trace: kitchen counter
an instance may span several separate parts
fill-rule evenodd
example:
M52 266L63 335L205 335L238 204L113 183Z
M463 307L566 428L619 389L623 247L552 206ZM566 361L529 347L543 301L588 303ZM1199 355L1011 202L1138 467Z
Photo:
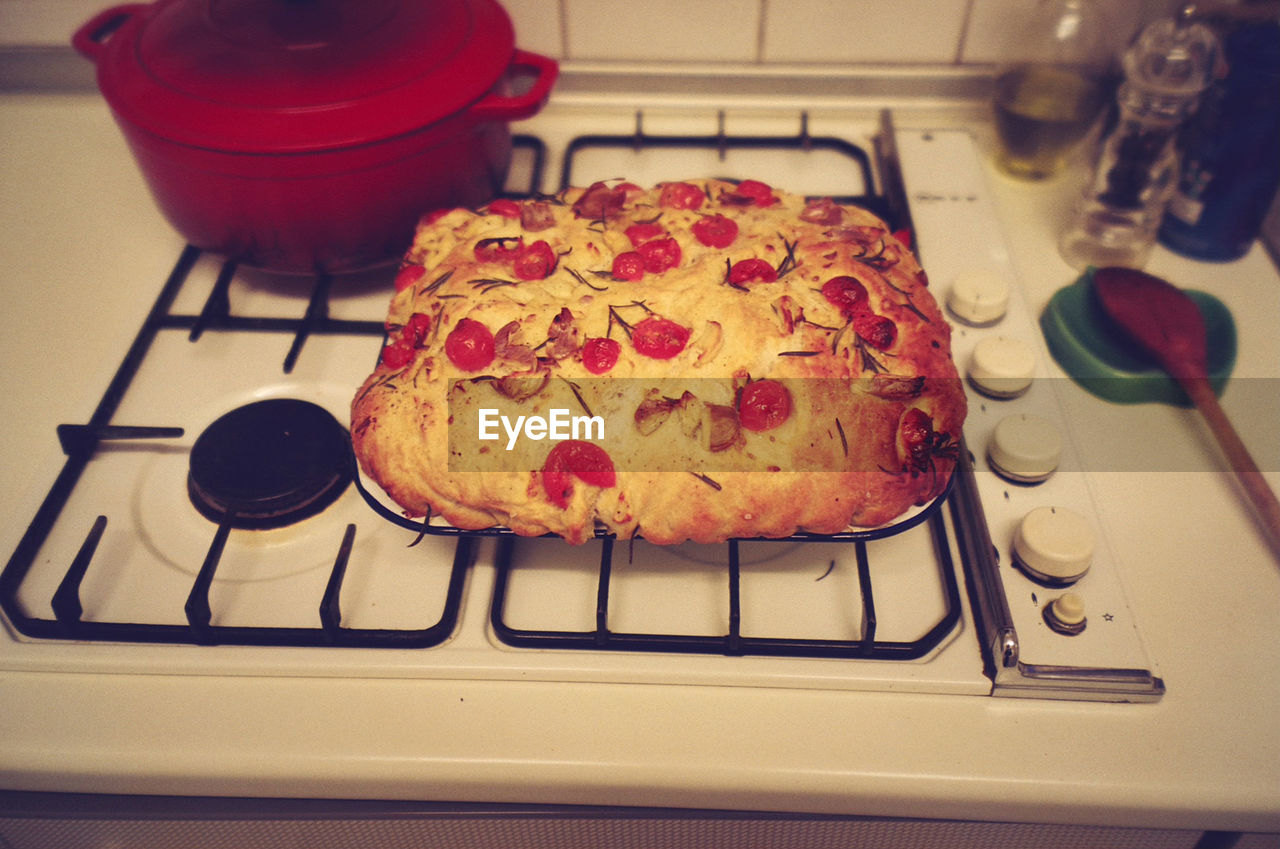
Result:
M47 667L21 662L0 672L0 788L100 793L347 798L672 807L1280 833L1280 640L1276 640L1280 571L1195 412L1164 407L1106 405L1063 382L1090 483L1144 636L1169 690L1156 704L1098 704L764 688L380 678L159 676L58 671L54 646ZM8 302L0 318L0 414L9 431L0 443L0 550L8 554L61 464L55 425L87 420L183 245L155 210L103 103L93 94L0 95L0 288ZM1261 245L1235 264L1208 266L1158 250L1148 270L1223 299L1241 331L1237 376L1224 399L1275 488L1280 486L1271 403L1280 387L1280 278ZM1025 297L1035 312L1074 276L1052 247L1070 185L1066 179L1042 185L1018 184L991 171L989 178ZM1125 468L1122 459L1155 444L1169 463ZM500 756L475 758L467 740L501 738ZM928 112L899 115L899 126L927 126Z

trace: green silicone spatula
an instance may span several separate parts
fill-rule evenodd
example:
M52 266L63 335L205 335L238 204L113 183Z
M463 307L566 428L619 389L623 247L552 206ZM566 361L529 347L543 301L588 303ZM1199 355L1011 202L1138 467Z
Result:
M1155 276L1130 268L1110 267L1096 270L1093 277L1093 286L1104 311L1115 324L1150 354L1186 392L1203 416L1259 516L1273 552L1280 559L1280 504L1219 403L1208 379L1205 324L1196 303L1177 287Z

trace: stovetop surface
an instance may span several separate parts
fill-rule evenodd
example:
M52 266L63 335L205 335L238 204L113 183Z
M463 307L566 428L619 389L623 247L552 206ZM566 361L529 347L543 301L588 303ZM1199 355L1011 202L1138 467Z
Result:
M61 514L45 531L41 518L8 573L14 613L25 636L81 641L297 646L311 649L435 647L437 652L407 663L421 674L468 674L467 667L520 669L522 675L577 675L598 680L683 679L702 666L715 681L983 693L1013 675L1017 694L1036 666L1053 669L1055 682L1070 668L1139 670L1141 681L1114 698L1158 698L1164 687L1152 673L1113 566L1104 560L1085 583L1104 615L1093 628L1072 637L1047 629L1041 614L1056 594L1014 570L1007 545L1019 516L1037 502L1088 510L1088 497L1066 474L1030 496L996 479L975 454L985 511L934 504L920 527L868 543L732 543L725 549L628 545L625 555L576 551L556 543L487 543L435 532L412 536L368 511L370 484L349 488L321 514L280 528L249 530L224 527L181 495L187 488L192 444L230 410L268 399L304 399L345 422L351 395L377 358L392 267L336 276L275 276L188 249L182 253L142 331L91 421L72 425L83 444L67 444L74 485L59 480L49 497ZM632 132L574 137L555 160L563 183L621 174L651 183L710 167L728 178L761 175L792 190L835 195L912 222L875 171L876 141L813 136L803 112L794 135L728 134L722 118L712 135L653 135L638 112ZM970 226L958 241L981 248L981 268L1010 275L970 138L964 133L893 134L913 172L918 236L935 239L929 261L947 274L979 263L971 252L948 256L939 221L963 218ZM519 197L548 187L546 142L520 136L508 192ZM971 444L984 444L994 418L1020 406L974 395L967 435ZM1005 601L973 618L966 586L974 580ZM469 628L504 660L477 660L458 636ZM985 331L959 326L954 353L962 364ZM1017 303L1001 329L1030 337L1030 316ZM553 650L599 653L589 660L543 662ZM491 587L463 591L468 568L497 582ZM1071 688L1056 684L1027 692L1073 697ZM979 501L969 482L948 501ZM745 655L752 661L715 665L714 657ZM203 662L184 657L172 669L189 672ZM930 171L942 145L949 168ZM125 438L101 427L144 429ZM1033 409L1055 411L1042 392ZM988 536L997 556L984 562Z

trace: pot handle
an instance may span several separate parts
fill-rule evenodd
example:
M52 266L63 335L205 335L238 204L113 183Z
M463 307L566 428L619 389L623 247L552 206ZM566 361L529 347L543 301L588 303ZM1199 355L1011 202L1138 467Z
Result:
M105 52L108 39L118 30L127 23L130 18L148 8L150 4L126 4L108 8L98 13L75 31L71 41L73 48L83 56L96 63Z
M558 75L558 63L554 60L538 54L517 49L514 53L511 66L531 68L537 75L528 91L512 96L491 93L473 105L469 111L473 117L502 120L518 120L530 117L538 112L544 104Z

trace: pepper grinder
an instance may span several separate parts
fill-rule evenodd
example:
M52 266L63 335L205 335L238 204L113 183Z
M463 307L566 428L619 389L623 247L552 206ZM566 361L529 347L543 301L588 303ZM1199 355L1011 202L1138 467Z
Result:
M1123 55L1124 79L1117 93L1119 119L1103 145L1095 170L1074 210L1073 218L1058 244L1063 257L1076 268L1113 266L1142 267L1148 259L1165 207L1177 181L1177 155L1174 142L1179 128L1194 110L1201 92L1208 86L1218 66L1219 41L1209 27L1191 20L1195 7L1187 6L1173 19L1161 19L1148 25Z

